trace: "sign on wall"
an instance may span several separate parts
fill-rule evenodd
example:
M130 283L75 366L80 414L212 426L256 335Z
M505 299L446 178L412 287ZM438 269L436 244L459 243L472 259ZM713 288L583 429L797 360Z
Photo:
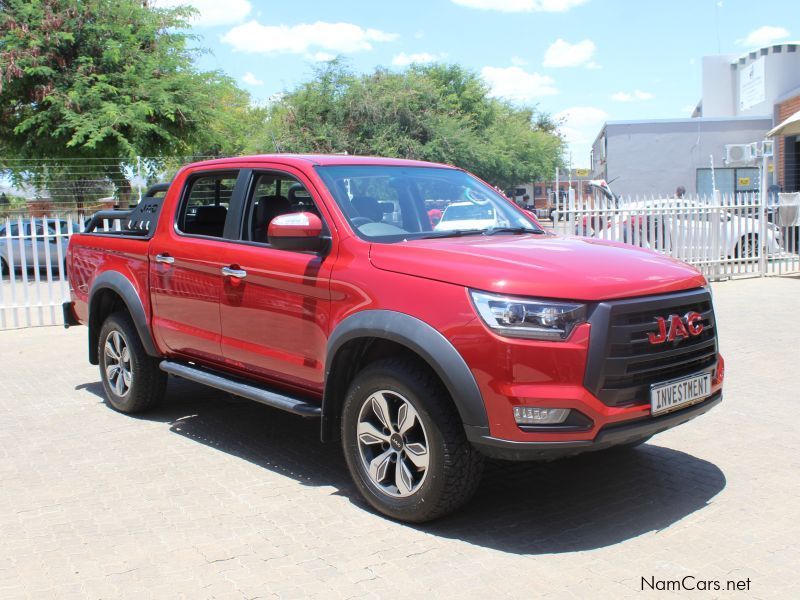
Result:
M749 65L739 71L739 110L744 111L765 101L765 60L763 57L754 61Z

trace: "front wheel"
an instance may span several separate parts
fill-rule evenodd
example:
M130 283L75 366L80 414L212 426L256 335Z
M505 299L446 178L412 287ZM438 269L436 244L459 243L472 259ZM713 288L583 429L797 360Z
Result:
M371 364L356 376L346 396L342 417L342 435L344 454L352 477L361 494L376 510L390 517L409 522L425 522L452 512L469 500L479 485L484 460L467 440L460 417L442 384L428 368L412 359L385 359Z
M109 316L102 325L98 341L98 350L99 364L102 382L108 403L116 410L123 413L130 414L142 412L155 406L164 395L168 375L159 369L158 360L150 356L146 353L133 323L127 313L118 312Z
M758 255L759 243L758 234L744 235L739 241L735 249L735 257L747 259L756 258Z

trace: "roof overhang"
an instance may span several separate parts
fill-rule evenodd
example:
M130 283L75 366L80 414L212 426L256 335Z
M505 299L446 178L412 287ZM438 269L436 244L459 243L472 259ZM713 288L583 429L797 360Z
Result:
M780 137L800 135L800 110L789 117L766 134L767 137Z

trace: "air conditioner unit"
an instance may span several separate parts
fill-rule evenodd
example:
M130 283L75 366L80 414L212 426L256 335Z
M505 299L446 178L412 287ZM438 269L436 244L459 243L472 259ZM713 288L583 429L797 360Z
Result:
M730 144L725 146L725 156L724 161L727 166L748 166L754 164L755 158L753 155L751 144Z

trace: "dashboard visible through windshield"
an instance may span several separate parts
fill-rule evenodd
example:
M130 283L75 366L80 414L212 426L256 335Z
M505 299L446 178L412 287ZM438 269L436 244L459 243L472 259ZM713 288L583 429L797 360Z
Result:
M472 234L501 230L537 233L543 232L533 221L511 205L509 201L490 187L463 171L448 168L371 165L344 165L340 166L317 166L317 171L353 228L360 237L372 241L388 243L410 239Z

